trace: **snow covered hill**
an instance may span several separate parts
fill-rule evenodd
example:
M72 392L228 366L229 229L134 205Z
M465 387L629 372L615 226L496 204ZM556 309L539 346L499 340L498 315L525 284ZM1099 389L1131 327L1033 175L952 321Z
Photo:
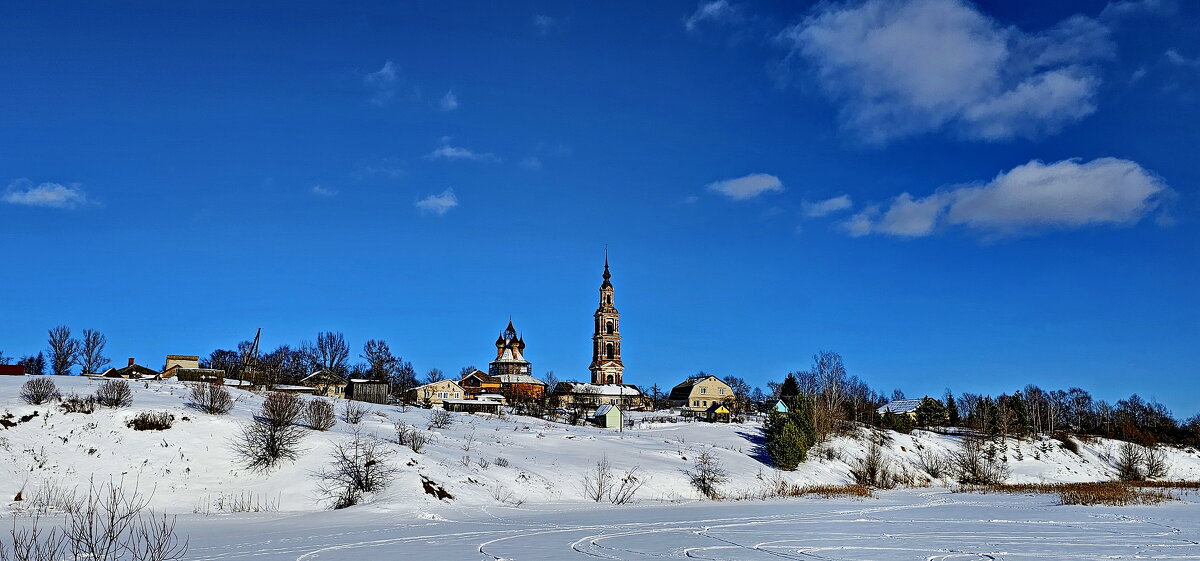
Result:
M0 498L10 511L28 508L31 500L84 491L89 481L121 480L153 495L152 506L163 511L186 514L252 510L313 511L328 508L319 501L313 473L327 463L335 443L350 441L355 430L394 442L396 422L430 433L431 439L420 454L390 441L399 475L387 490L367 498L361 510L421 512L435 519L442 507L586 503L580 486L584 473L605 455L618 474L635 467L646 482L636 497L639 503L698 499L686 473L702 450L712 452L731 476L722 489L729 494L757 492L779 478L804 484L840 484L850 482L849 470L866 451L867 438L839 437L813 451L798 471L778 473L764 460L758 423L732 424L682 423L646 423L625 431L562 425L528 417L452 414L455 422L443 429L427 429L429 410L376 405L358 426L341 421L328 432L307 431L302 458L263 475L238 467L231 445L240 424L250 423L263 396L231 389L237 401L231 414L214 416L187 406L189 390L178 382L132 382L133 406L119 409L98 409L94 414L64 413L57 404L27 405L17 397L25 377L0 377L0 415L13 425L0 429ZM1117 442L1099 439L1079 443L1077 454L1053 439L1009 440L1000 447L1011 469L1010 482L1111 480ZM950 452L960 446L960 438L916 430L911 434L887 433L884 452L895 468L916 482L944 485L951 481L931 477L921 468L921 454ZM1190 449L1168 449L1171 479L1200 479L1200 454ZM163 431L135 431L125 423L140 411L167 411L176 418L173 427ZM63 394L92 394L101 381L77 377L58 377L54 379ZM425 491L428 480L454 497L440 500Z

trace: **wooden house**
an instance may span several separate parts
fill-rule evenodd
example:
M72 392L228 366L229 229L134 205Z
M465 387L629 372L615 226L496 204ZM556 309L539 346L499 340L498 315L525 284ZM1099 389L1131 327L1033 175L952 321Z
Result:
M384 404L388 403L389 389L388 381L361 379L350 379L345 390L345 397L348 399L373 403Z
M629 384L594 384L579 382L559 382L555 387L553 393L555 406L562 408L584 407L589 408L604 405L615 405L625 410L644 410L649 409L651 405L650 401L636 386Z
M502 404L496 401L471 399L455 400L451 399L449 400L444 400L442 404L444 410L453 412L482 413L487 413L499 415L501 412Z
M479 370L474 371L465 375L458 381L458 385L463 388L464 392L471 397L481 394L494 393L500 393L501 385L499 376L492 376Z
M25 367L22 365L0 365L0 375L6 375L21 376L25 375Z
M786 404L781 400L777 400L771 409L774 411L781 413L787 413L789 410Z
M103 377L112 378L137 379L158 378L160 374L159 371L137 364L134 358L128 358L128 362L127 366L119 369L115 368L110 368L102 374Z
M181 382L204 382L222 384L224 383L225 371L221 369L195 368L185 368L177 364L171 366L160 375L161 379L174 379Z

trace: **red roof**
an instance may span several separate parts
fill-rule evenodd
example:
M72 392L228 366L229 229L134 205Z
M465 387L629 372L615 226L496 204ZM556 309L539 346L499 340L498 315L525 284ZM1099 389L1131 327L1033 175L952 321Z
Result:
M0 365L0 375L16 375L20 376L25 374L25 370L24 366L20 365Z

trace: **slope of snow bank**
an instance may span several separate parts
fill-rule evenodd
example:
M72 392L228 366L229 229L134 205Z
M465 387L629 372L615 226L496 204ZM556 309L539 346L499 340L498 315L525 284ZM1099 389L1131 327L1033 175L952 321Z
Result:
M266 474L248 472L237 465L229 443L263 401L261 395L231 389L237 400L230 415L210 416L187 406L188 388L175 382L132 382L133 406L122 409L100 409L92 415L63 413L56 404L26 405L17 397L25 377L0 377L0 414L11 413L14 421L37 412L27 421L0 431L0 499L11 511L29 504L27 499L45 490L85 489L89 480L121 480L153 495L152 506L173 513L230 512L232 502L250 502L249 510L312 511L327 507L318 502L313 472L325 464L335 443L350 440L355 430L394 441L394 424L401 421L433 436L420 455L391 442L399 472L391 488L368 499L364 508L379 511L419 511L434 520L447 506L516 504L585 503L580 487L583 473L606 455L618 474L636 466L646 483L637 496L639 502L691 500L697 498L686 473L702 450L711 450L731 475L726 492L758 491L778 477L804 484L838 484L850 482L849 469L865 452L864 438L839 437L815 450L797 472L777 473L763 457L759 424L648 423L627 431L562 425L528 417L456 414L448 428L427 430L429 410L367 404L372 411L358 427L341 421L329 432L308 431L301 459ZM1080 454L1067 451L1056 440L1008 440L1001 447L1009 462L1012 482L1105 480L1114 477L1110 459L1118 444L1102 439L1079 443ZM946 453L960 446L959 437L916 431L909 435L888 432L885 453L895 467L919 481L930 479L920 467L918 454L922 449ZM1200 456L1193 450L1168 449L1172 479L1200 479ZM171 412L177 420L169 430L140 432L126 427L126 421L142 410ZM55 377L61 393L91 394L100 382L78 377ZM423 477L433 481L454 496L453 501L435 499L423 490ZM20 490L27 501L11 502Z

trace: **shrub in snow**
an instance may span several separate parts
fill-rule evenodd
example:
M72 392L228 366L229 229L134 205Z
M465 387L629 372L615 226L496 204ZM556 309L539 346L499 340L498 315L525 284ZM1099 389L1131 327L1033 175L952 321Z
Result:
M293 423L300 414L302 401L294 395L277 392L272 392L264 401L253 422L242 426L239 433L232 441L232 449L244 467L253 471L266 472L282 461L293 461L298 458L301 452L300 445L305 435L305 431Z
M93 482L86 497L79 499L65 518L61 527L53 525L48 532L37 524L38 518L34 518L31 525L13 525L9 540L0 540L0 560L37 561L56 561L62 559L84 559L96 561L138 560L169 561L182 559L187 551L187 540L180 541L175 531L175 518L156 514L148 508L149 499L141 495L136 488L128 492L119 485L112 483L97 485Z
M58 397L59 393L55 383L49 378L39 376L32 378L24 383L20 391L20 398L28 404L35 405L39 405Z
M343 419L348 423L357 425L364 419L368 411L367 407L361 403L353 400L347 400L344 406Z
M132 404L132 393L127 381L114 379L103 381L95 392L95 398L98 404L105 407L115 408L126 407Z
M190 391L191 405L209 414L226 414L233 408L233 399L229 391L222 385L204 382L189 383Z
M428 440L428 436L414 427L410 427L402 423L397 423L395 426L397 433L397 443L403 446L408 446L415 453L420 453Z
M454 419L450 412L443 410L431 410L428 416L428 429L443 429L448 427L452 424Z
M720 498L719 486L727 482L729 478L728 473L723 467L716 456L706 450L697 457L693 469L685 471L693 487L706 497L713 499Z
M894 488L896 481L896 477L891 468L890 462L883 455L882 448L877 441L872 441L864 457L858 460L856 465L851 467L850 472L856 484L871 487L886 489Z
M162 412L142 411L137 414L126 423L128 427L138 431L153 430L166 430L172 427L174 420L174 416L167 412Z
M919 466L932 478L940 478L946 475L949 470L949 461L945 456L933 450L927 448L919 450L917 454Z
M60 405L64 413L74 413L91 414L95 412L97 405L96 400L94 396L81 396L74 394L61 398Z
M308 401L305 407L303 416L305 424L314 430L325 431L333 427L336 423L336 419L334 407L328 400L316 398Z
M281 392L270 392L264 400L261 408L259 417L265 422L276 427L286 426L295 424L303 412L304 404L302 399L293 394Z
M1003 463L993 450L985 449L985 440L978 438L968 438L963 441L962 449L951 454L950 462L955 472L955 476L959 483L973 485L993 485L1003 483L1009 474L1007 466Z
M318 483L317 489L323 500L329 501L333 509L341 509L358 504L364 494L379 491L385 488L392 482L398 469L390 463L395 451L388 448L387 444L374 436L363 436L355 433L353 440L335 446L330 464L315 473Z

